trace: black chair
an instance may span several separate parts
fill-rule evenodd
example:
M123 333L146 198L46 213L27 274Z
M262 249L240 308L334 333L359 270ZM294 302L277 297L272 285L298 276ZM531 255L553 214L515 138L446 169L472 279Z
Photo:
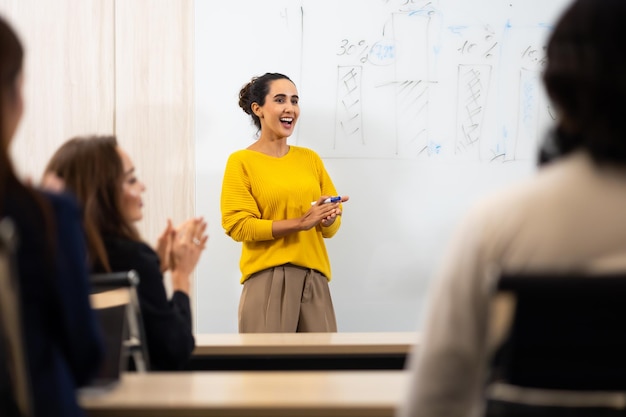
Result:
M494 386L505 385L529 390L534 393L546 392L550 395L558 390L567 404L585 404L584 393L618 393L626 391L626 332L623 325L626 320L626 273L597 275L536 273L524 275L502 275L498 283L491 316L500 321L502 342L494 355L491 380ZM602 407L602 400L595 397L589 402Z
M128 287L118 287L90 293L91 306L95 311L101 329L104 342L105 352L104 360L96 376L90 381L88 385L79 389L81 395L99 394L104 391L108 391L117 386L121 379L122 372L126 370L128 358L125 342L128 337L127 315L130 307L130 292Z
M0 222L0 416L18 416L22 417L32 415L32 398L29 379L25 345L22 332L22 320L19 282L14 257L14 248L17 238L14 226L10 219L6 218Z
M496 357L496 365L500 365L500 377L515 385L540 388L576 390L626 390L626 332L620 327L621 320L626 318L626 274L588 277L584 276L560 276L535 274L527 276L502 276L498 286L498 292L512 294L515 299L515 311L507 341Z
M136 271L132 270L127 272L120 272L96 274L92 274L90 278L92 289L92 295L108 291L122 289L128 292L129 302L125 311L126 319L126 334L124 338L124 359L127 363L129 357L132 358L135 369L139 372L145 372L150 370L150 364L141 311L138 299L136 288L140 279Z

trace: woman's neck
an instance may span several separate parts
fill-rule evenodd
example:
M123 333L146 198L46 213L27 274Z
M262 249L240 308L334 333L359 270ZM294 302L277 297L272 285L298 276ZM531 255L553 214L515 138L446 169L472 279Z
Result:
M250 145L247 149L259 152L267 155L280 158L286 155L289 151L290 147L286 142L287 138L277 139L271 139L260 137L254 144Z

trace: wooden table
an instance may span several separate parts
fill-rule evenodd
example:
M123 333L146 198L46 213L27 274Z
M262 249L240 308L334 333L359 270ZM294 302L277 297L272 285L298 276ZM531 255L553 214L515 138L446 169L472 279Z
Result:
M292 371L286 372L272 371L236 372L221 372L125 373L120 383L113 391L97 397L81 397L80 401L90 417L192 417L206 416L235 417L353 417L392 417L403 396L408 376L405 371Z
M196 334L196 347L187 370L307 370L316 369L320 370L353 369L402 369L407 355L419 339L416 332L380 332L376 333L276 333L254 334Z

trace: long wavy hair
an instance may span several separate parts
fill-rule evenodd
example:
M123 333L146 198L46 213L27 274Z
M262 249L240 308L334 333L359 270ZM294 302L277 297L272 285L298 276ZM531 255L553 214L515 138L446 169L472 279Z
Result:
M16 34L5 20L0 17L0 136L0 206L9 188L24 188L19 182L16 177L11 159L9 155L9 145L12 138L7 136L7 127L4 119L8 106L17 105L18 95L18 78L22 71L22 67L24 52L22 45Z
M40 231L46 244L44 261L52 265L55 253L55 235L54 222L50 205L40 193L25 185L17 178L9 152L10 145L12 138L8 132L6 116L8 109L19 105L21 99L18 81L22 71L24 55L24 49L17 35L5 19L0 16L0 218L5 215L5 203L9 196L26 211L31 209L35 210L34 215L41 218Z
M92 267L100 264L106 271L111 271L110 265L103 241L104 236L116 236L134 240L140 240L137 230L133 224L125 219L122 210L122 201L124 174L122 161L117 149L118 145L115 136L84 136L73 138L64 143L54 154L46 167L45 172L54 174L63 180L66 190L73 193L83 207L83 223L87 239L87 245Z

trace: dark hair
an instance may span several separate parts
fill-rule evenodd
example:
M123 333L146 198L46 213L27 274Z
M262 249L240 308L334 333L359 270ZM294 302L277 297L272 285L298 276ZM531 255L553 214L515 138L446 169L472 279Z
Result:
M51 272L50 277L53 277L54 259L56 250L55 245L55 226L52 211L48 201L30 187L23 184L17 179L9 153L9 145L12 138L6 136L6 122L4 118L7 106L17 105L19 99L18 79L22 71L24 52L23 47L17 35L6 20L0 16L0 218L4 217L7 196L11 196L23 213L29 213L31 223L37 224L37 229L42 233L44 245L44 257L40 260L48 265Z
M6 127L4 117L6 105L11 103L18 99L17 82L18 77L22 69L24 51L20 41L15 33L7 22L0 16L0 137L0 202L3 200L4 194L9 186L19 186L8 151L10 139L9 137L4 137Z
M72 138L63 144L55 153L47 165L45 172L55 174L63 180L66 189L74 194L82 205L84 211L83 220L92 267L99 263L105 270L110 271L110 266L103 241L103 235L110 235L139 240L139 236L135 226L124 218L122 208L122 200L124 173L122 161L117 149L118 145L115 136L87 136Z
M552 140L560 155L580 149L586 150L596 163L626 164L626 125L624 121L626 113L626 51L619 36L626 20L626 2L622 0L577 0L570 5L559 20L550 37L547 49L547 67L543 76L546 89L560 116L559 125Z
M259 106L263 106L265 103L265 98L269 92L271 82L281 79L285 79L293 82L290 78L285 75L278 73L265 73L264 75L257 77L253 77L250 82L249 82L241 88L239 95L239 105L243 110L243 111L251 116L254 124L260 131L261 127L261 123L259 117L255 115L251 108L252 104L256 102Z

